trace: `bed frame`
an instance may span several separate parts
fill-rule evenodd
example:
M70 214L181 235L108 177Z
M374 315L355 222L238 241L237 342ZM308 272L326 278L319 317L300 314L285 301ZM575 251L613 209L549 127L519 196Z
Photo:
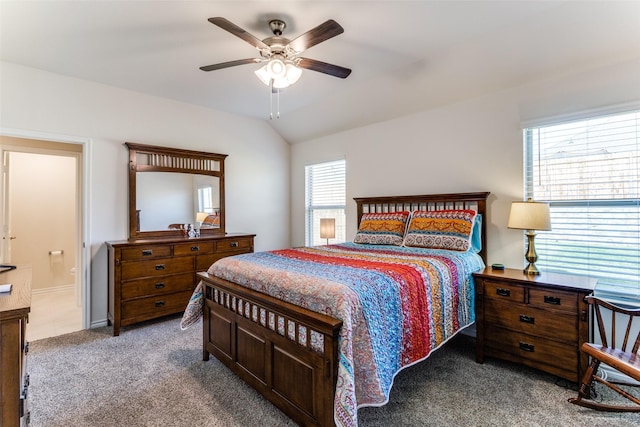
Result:
M311 311L199 271L198 276L203 281L205 301L203 315L203 360L209 360L209 354L213 355L240 377L299 424L305 425L334 426L334 395L337 378L338 350L338 337L342 322L334 318ZM489 192L433 195L356 198L358 225L363 214L370 212L391 212L405 210L473 209L482 215L482 256L486 264L486 202Z

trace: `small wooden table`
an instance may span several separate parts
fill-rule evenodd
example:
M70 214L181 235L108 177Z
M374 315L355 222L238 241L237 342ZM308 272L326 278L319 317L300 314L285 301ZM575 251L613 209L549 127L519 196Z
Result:
M588 357L580 352L580 345L589 339L589 307L583 298L593 292L597 279L584 276L550 273L543 273L537 276L524 274L522 270L509 269L493 270L489 267L482 272L474 273L476 293L476 319L477 337L476 360L482 364L486 356L507 360L542 370L577 383L587 367Z
M0 284L12 283L11 293L0 293L0 426L10 427L26 425L29 417L27 400L28 376L26 372L26 356L28 349L28 345L25 339L27 321L30 310L31 294L31 268L27 266L19 266L16 270L0 273Z

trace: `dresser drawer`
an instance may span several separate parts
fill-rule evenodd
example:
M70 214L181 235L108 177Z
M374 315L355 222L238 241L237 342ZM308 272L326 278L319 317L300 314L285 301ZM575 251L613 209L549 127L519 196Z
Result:
M220 259L227 257L231 254L227 253L217 253L213 254L201 255L196 258L196 271L207 271L210 266L215 262ZM239 254L243 252L237 252L230 255Z
M122 284L122 293L121 298L125 300L142 297L153 296L180 291L192 290L194 277L193 273L186 273L176 275L128 281Z
M251 251L253 239L249 238L238 238L236 239L229 239L221 240L216 242L216 252L247 252Z
M121 249L121 260L136 260L161 257L166 257L171 256L171 245L150 245L148 246L137 246L125 248Z
M556 340L577 342L578 336L578 316L575 314L567 314L555 313L528 305L522 304L509 304L495 299L487 298L484 303L485 307L485 323L501 327L511 330L545 337Z
M574 293L554 290L530 288L529 293L529 305L545 308L550 308L575 313L578 311L578 296Z
M522 333L516 333L491 325L487 325L486 329L485 344L487 352L492 355L499 356L505 353L510 354L520 359L526 359L537 363L541 363L575 372L577 363L577 354L578 350L575 345L564 345L544 338Z
M183 255L189 255L203 253L210 253L214 252L215 248L214 242L195 242L187 244L176 244L174 247L174 256Z
M502 282L496 282L489 280L485 280L484 283L485 297L498 299L504 301L509 301L515 303L525 303L525 289L521 287Z
M161 258L153 260L143 261L135 261L122 263L121 278L124 280L142 278L152 276L161 276L188 272L192 272L194 268L194 261L193 257L177 257L173 258Z
M161 295L133 300L122 303L122 320L134 318L138 320L149 319L168 314L184 311L192 294L191 290L169 294Z

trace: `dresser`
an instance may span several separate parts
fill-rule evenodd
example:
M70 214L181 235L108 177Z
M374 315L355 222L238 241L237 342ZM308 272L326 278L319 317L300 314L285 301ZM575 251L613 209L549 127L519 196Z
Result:
M26 426L29 422L28 388L29 384L29 376L27 372L27 363L28 343L25 338L28 315L30 311L31 293L31 268L22 266L15 270L0 273L0 284L12 283L12 289L10 293L0 293L0 426L5 427Z
M477 336L476 361L483 364L485 357L493 357L526 365L577 383L587 367L588 357L580 352L580 345L589 339L589 308L583 298L592 293L597 281L588 277L564 274L544 273L536 276L523 274L522 270L509 269L499 270L486 269L474 275L476 294L476 324Z
M217 260L228 256L253 252L255 234L226 234L196 238L176 237L172 238L118 241L107 242L109 262L108 320L113 326L113 336L119 335L121 327L184 311L197 283L196 272L207 270L211 264Z

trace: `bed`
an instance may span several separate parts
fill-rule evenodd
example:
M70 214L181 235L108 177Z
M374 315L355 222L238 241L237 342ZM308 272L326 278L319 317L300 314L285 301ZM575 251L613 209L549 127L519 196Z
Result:
M394 377L401 370L424 359L475 319L472 272L482 269L486 260L486 202L489 192L433 195L356 198L358 231L352 243L280 250L228 257L214 263L206 272L198 272L203 299L203 361L213 355L300 425L357 426L357 407L384 405L387 401ZM444 223L457 230L438 229L442 234L432 232ZM462 238L449 238L459 232Z

